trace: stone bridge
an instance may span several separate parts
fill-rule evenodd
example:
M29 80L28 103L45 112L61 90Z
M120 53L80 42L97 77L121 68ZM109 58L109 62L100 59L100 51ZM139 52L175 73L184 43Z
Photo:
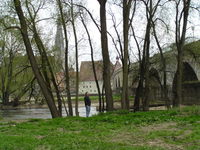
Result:
M200 104L200 81L199 83L200 77L200 41L196 41L196 42L189 43L184 46L183 70L183 103L186 104ZM151 84L150 92L150 96L152 101L157 100L162 100L162 94L161 90L160 83L163 83L163 78L162 63L160 59L160 54L155 54L154 56L150 58L150 74L152 73L151 77L150 78L150 86ZM166 60L166 69L167 79L168 95L171 100L173 99L173 92L175 89L174 85L175 81L175 77L177 68L177 55L175 47L170 49L164 53L164 56ZM138 74L138 63L133 63L135 64L132 64L131 70L129 74L129 81L130 93L134 95L134 90L137 86L137 78L136 78ZM120 84L121 82L122 84L122 70L118 69L113 75L113 89L114 91L118 89L118 93L122 88ZM157 76L157 78L154 77L155 73Z
M183 104L200 104L200 52L200 41L196 41L185 45L184 49L183 66ZM164 54L166 61L167 84L168 88L168 92L170 99L173 99L173 91L175 91L176 74L177 66L177 54L175 49L171 49ZM162 64L159 57L161 55L157 54L151 58L152 62L151 69L149 70L154 70L154 72L156 71L159 77L161 83L163 83L163 79ZM160 87L158 83L152 75L151 80L151 91L152 99L161 99L157 97L162 96L161 92Z

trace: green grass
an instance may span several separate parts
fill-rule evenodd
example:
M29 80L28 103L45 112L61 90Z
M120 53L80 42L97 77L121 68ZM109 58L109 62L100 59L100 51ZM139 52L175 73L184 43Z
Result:
M116 101L120 101L121 99L121 95L113 95L113 100ZM93 102L93 100L97 100L100 98L97 96L90 96L90 98ZM84 100L84 96L79 96L78 100L79 98L79 101L83 101ZM128 97L131 99L133 99L133 96ZM75 100L75 97L72 97L72 100Z
M98 100L98 96L90 96L90 98L93 102L93 100ZM84 101L84 96L79 96L78 99L80 101ZM75 97L72 97L72 100L75 100Z
M200 107L194 106L192 107L187 107L180 109L174 109L167 111L154 111L133 113L125 111L121 111L111 112L87 118L74 117L51 119L44 120L40 119L32 119L22 123L10 122L4 123L0 123L0 150L39 150L43 149L52 150L63 150L67 149L72 150L76 149L85 150L153 150L180 149L193 150L200 149Z

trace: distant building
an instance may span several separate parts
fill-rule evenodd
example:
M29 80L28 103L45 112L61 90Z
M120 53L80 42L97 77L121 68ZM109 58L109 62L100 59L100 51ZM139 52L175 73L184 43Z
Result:
M66 88L65 73L63 72L60 72L56 73L56 75L57 83L61 92L67 91L65 90ZM73 68L70 68L69 71L70 87L70 91L73 96L75 93L75 87L76 77L76 73Z
M80 75L79 90L79 94L84 94L85 92L89 92L91 94L97 94L98 92L96 84L93 70L92 65L92 61L83 61L81 62L80 71ZM95 61L94 64L95 62L95 67L97 76L98 84L99 82L100 89L102 92L103 80L102 76L103 72L103 62L101 61Z
M116 59L116 63L115 63L113 72L112 73L112 83L111 81L112 85L112 89L114 93L120 93L120 92L122 88L122 84L123 80L122 82L123 76L122 71L122 67L119 61L119 60L118 56Z
M95 80L92 64L92 61L82 61L81 63L79 75L79 94L82 95L86 93L84 92L87 92L94 95L98 94L98 92ZM111 62L111 82L112 90L114 90L114 92L120 92L120 91L122 88L122 68L118 58L114 66ZM98 82L99 84L100 90L102 93L103 81L103 61L96 61L94 62ZM72 95L74 95L76 91L75 87L76 83L76 72L71 68L69 72L70 76L70 90ZM63 91L65 91L65 76L64 72L59 72L56 74L56 78L58 82L60 90Z

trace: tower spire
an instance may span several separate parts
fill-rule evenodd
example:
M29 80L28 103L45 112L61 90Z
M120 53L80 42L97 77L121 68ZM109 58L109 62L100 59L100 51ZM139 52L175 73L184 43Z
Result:
M55 39L55 56L57 60L59 60L62 65L64 65L64 58L65 54L64 47L64 40L63 35L62 26L59 19L57 21L57 29Z

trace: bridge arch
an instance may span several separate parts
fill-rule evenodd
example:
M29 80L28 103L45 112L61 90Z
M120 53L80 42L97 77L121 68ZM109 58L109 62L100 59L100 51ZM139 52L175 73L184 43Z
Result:
M149 80L150 88L149 99L151 102L155 102L160 99L161 95L162 95L161 86L161 80L159 74L159 72L156 68L152 67L149 72L149 78L150 76Z
M192 83L198 82L198 78L196 73L195 72L195 71L191 65L187 62L183 62L183 69L182 76L183 90L182 88L183 96L183 101L184 101L183 103L187 104L189 103L187 98L186 100L184 97L189 97L187 96L191 93L187 92L185 92L191 89L189 88L190 89L186 88L186 87ZM177 96L176 90L177 84L177 73L176 71L173 81L172 89L173 95L173 100L175 100ZM176 105L176 101L173 101L173 104Z

